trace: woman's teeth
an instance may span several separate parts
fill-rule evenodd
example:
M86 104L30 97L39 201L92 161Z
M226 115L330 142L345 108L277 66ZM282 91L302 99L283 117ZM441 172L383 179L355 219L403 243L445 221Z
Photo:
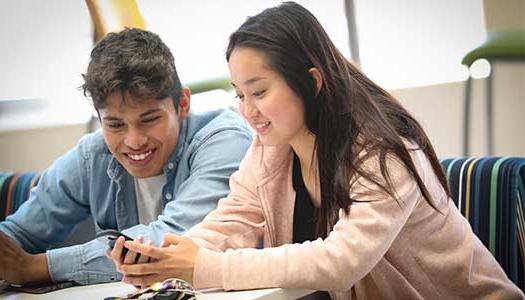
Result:
M270 121L266 121L268 122L260 123L256 124L256 128L259 129L266 127L269 125L270 125L271 122Z

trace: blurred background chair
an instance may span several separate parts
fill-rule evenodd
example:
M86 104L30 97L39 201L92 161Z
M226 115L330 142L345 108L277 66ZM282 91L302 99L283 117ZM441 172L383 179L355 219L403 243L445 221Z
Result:
M146 21L140 12L139 8L135 0L85 0L92 20L94 31L94 42L97 42L110 32L117 32L126 28L134 28L147 29ZM228 91L232 89L230 81L226 76L219 78L213 78L186 84L191 90L195 94L217 89Z
M101 39L108 33L119 31L125 28L125 27L145 29L146 25L145 21L140 12L137 4L135 0L85 0L92 20L94 32L94 43L98 42Z
M147 29L146 21L140 12L139 6L135 0L85 0L92 20L94 33L94 44L110 32L117 32L126 28L134 28ZM228 77L222 77L220 78L213 78L195 82L187 83L183 83L183 85L189 87L193 95L194 94L215 90L221 90L228 91L233 90ZM97 129L99 124L95 113L88 124L88 131L91 132Z
M486 123L487 155L493 155L494 151L493 126L493 80L495 72L495 66L497 62L507 61L524 63L525 57L525 31L521 30L509 30L505 31L489 32L487 40L481 45L467 53L462 60L462 64L469 68L477 59L485 59L490 63L491 69L489 75L486 80L486 105L485 109L486 117ZM466 84L464 103L463 136L463 156L470 155L470 137L469 133L470 121L472 79L469 71L469 75Z

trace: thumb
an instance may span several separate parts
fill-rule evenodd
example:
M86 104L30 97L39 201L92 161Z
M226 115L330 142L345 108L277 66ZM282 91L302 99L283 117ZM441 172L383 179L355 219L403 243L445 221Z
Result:
M175 234L170 233L166 233L164 236L164 238L161 244L161 247L167 247L170 245L176 245L182 242L183 240L184 239L180 236Z

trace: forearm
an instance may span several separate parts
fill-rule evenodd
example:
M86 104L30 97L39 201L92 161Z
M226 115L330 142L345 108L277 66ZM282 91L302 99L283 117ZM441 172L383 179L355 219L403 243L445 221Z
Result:
M34 282L50 282L51 278L48 270L47 255L44 253L37 254L28 256L28 261L27 266L26 264L27 269L21 271L29 277L25 280L25 283Z
M52 281L56 282L69 281L74 281L80 284L91 284L117 281L121 279L121 275L116 271L115 266L111 260L104 255L108 246L96 240L93 240L85 244L50 250L47 253L49 273Z

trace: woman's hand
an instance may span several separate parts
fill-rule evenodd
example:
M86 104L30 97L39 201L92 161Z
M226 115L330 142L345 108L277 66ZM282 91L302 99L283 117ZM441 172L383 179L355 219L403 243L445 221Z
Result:
M144 244L134 241L127 241L123 244L129 250L151 258L151 262L147 263L129 264L123 264L117 265L117 270L124 275L123 282L137 286L146 286L156 282L162 281L168 278L178 278L193 284L193 276L195 261L199 248L195 243L188 238L168 233L164 237L161 247L156 247Z

